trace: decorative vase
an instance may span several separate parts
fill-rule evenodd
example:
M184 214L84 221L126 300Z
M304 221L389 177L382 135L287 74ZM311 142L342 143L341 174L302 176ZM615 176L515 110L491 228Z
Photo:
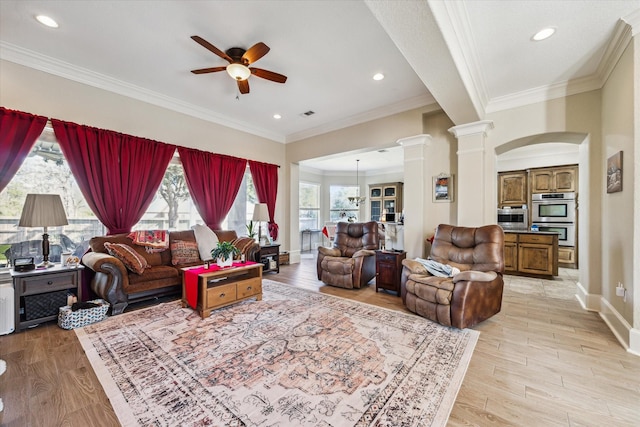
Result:
M232 266L233 262L233 258L231 255L225 259L221 258L217 258L216 262L219 267L221 268L228 267Z

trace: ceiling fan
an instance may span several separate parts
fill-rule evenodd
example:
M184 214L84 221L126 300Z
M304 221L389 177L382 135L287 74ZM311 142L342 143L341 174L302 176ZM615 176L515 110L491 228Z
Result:
M212 73L226 70L229 75L237 81L238 86L240 93L244 94L249 93L249 87L248 78L252 75L279 83L286 83L287 77L281 74L266 70L248 66L261 58L268 53L270 49L266 44L259 42L247 50L237 47L233 47L224 52L202 38L198 36L191 36L191 38L199 44L220 57L228 61L230 65L192 70L191 72L195 74L201 74Z

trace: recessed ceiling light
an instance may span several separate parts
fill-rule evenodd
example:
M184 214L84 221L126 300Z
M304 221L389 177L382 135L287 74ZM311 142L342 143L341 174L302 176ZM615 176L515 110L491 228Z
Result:
M550 37L555 33L556 29L552 27L547 27L537 32L532 38L532 40L536 41L540 41L546 39Z
M275 119L280 119L283 117L279 114L274 114L273 117Z
M379 81L385 78L384 74L380 73L378 73L373 76L373 78L374 80Z
M52 28L58 28L59 26L57 22L53 19L45 15L37 15L35 18L37 21L46 26Z

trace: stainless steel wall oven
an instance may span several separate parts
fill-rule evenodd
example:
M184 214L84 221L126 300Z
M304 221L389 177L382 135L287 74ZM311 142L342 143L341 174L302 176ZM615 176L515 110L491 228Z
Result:
M544 193L532 195L532 223L575 223L576 213L576 194L572 192L570 193Z

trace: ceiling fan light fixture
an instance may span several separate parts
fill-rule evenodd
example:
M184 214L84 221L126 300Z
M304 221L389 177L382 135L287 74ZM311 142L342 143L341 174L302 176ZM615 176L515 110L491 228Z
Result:
M234 63L227 65L226 70L229 75L236 80L243 81L249 78L251 74L249 68L242 64L238 63Z

